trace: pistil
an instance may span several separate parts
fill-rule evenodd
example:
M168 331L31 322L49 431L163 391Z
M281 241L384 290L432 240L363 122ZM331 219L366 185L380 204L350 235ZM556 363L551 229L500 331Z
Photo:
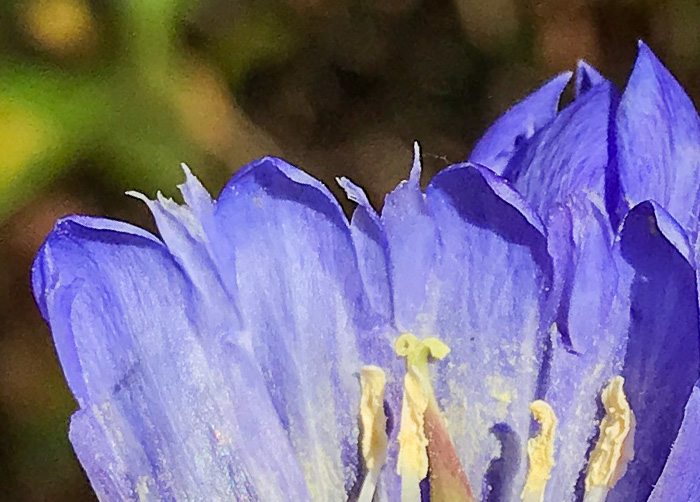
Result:
M430 338L420 341L412 334L405 334L396 339L395 350L398 355L406 359L406 374L404 378L404 387L400 428L398 436L399 448L397 471L402 480L402 502L421 502L420 484L430 473L430 484L431 500L437 502L459 500L468 502L474 499L464 471L459 461L449 436L444 418L439 408L430 379L428 367L429 358L440 360L448 355L449 347L436 338Z

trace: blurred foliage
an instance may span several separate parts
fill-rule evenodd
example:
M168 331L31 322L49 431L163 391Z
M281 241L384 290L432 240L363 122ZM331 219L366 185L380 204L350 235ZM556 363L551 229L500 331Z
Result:
M123 191L134 188L152 196L159 187L172 196L182 177L178 164L186 161L215 193L237 168L264 153L278 154L314 173L335 190L333 177L344 174L366 187L373 202L381 204L383 195L408 173L413 139L422 140L427 175L468 155L470 146L492 119L554 72L573 68L578 58L586 58L622 86L633 61L638 37L647 40L695 98L700 94L700 4L691 0L490 0L81 0L5 0L0 6L0 255L5 272L0 277L0 298L5 308L0 318L0 500L89 500L93 497L66 438L67 423L75 405L64 383L49 335L33 304L27 281L32 257L57 217L75 212L109 215L153 227L143 206L123 196Z

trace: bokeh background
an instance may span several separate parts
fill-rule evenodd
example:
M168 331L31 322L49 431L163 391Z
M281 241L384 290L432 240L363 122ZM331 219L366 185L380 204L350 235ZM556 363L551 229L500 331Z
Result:
M153 196L158 188L173 196L183 176L178 163L185 161L215 194L237 168L266 153L280 155L321 178L335 191L334 176L345 175L367 188L374 205L409 171L412 140L421 140L427 174L465 158L481 131L504 110L554 73L573 68L580 57L595 65L622 87L634 60L637 39L644 38L675 73L696 101L700 94L700 6L695 0L488 0L3 0L0 4L0 380L0 501L78 501L95 499L66 439L67 422L76 405L63 381L48 331L35 308L28 285L31 259L56 218L71 213L106 215L154 228L144 205L123 195L132 188Z

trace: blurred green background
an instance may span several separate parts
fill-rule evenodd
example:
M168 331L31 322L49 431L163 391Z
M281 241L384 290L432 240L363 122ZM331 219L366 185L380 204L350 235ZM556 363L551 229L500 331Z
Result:
M144 205L122 194L132 188L152 196L159 187L169 196L183 177L178 163L185 161L215 194L238 167L266 153L280 155L320 177L336 191L332 178L343 174L366 187L374 204L381 205L384 194L408 173L413 139L421 140L428 174L463 159L489 122L545 79L585 58L622 86L635 57L637 38L646 40L696 99L700 94L700 4L693 0L591 0L549 1L489 0L2 0L0 6L0 258L3 267L0 284L0 500L25 501L77 501L94 499L66 438L67 421L76 406L63 381L48 332L33 303L28 284L31 259L56 218L71 213L106 215L154 228Z

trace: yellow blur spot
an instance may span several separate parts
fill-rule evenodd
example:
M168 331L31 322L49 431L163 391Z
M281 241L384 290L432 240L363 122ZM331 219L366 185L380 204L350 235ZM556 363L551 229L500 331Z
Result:
M395 352L406 359L406 374L404 378L404 388L400 428L398 436L399 448L397 472L400 476L419 481L427 477L428 471L428 457L427 450L428 440L425 433L425 412L432 402L437 410L428 369L429 358L442 359L449 353L449 347L438 339L430 338L419 342L413 334L404 334L397 338L395 345Z
M530 404L529 408L534 418L540 424L540 430L537 436L528 440L527 451L529 464L525 485L521 494L521 499L528 502L541 502L544 498L545 487L551 476L551 471L554 465L554 442L557 420L553 410L549 404L542 400L536 400Z
M623 389L624 377L616 376L609 383L603 391L601 397L606 413L601 422L599 438L590 457L585 482L585 489L587 493L597 487L612 488L615 484L625 473L629 462L633 457L633 451L635 419Z
M23 14L26 30L39 46L61 56L70 56L84 51L94 44L96 36L96 31L93 17L85 0L28 0Z
M48 123L29 109L22 107L11 102L3 102L0 97L0 115L2 119L0 123L0 151L3 155L0 159L0 186L5 186L9 183L18 175L20 171L37 158L49 147L53 130Z
M384 394L386 382L385 372L377 366L369 365L362 368L360 375L361 385L360 421L362 433L361 444L362 455L368 471L380 468L384 463L386 458L387 442L386 426L387 418L384 411Z

